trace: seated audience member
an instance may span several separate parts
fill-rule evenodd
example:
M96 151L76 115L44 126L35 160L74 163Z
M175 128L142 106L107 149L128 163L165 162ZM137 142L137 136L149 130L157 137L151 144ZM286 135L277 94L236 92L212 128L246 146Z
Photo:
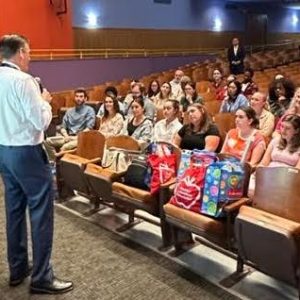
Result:
M197 94L196 87L196 83L192 82L189 82L185 84L184 89L184 98L183 96L180 102L181 111L184 112L186 112L189 105L196 103L204 104L204 101L202 97Z
M235 112L241 107L250 105L246 97L242 94L241 89L241 83L236 80L229 83L228 83L227 87L227 91L228 95L227 96L223 101L221 105L220 112Z
M153 100L158 93L159 95L160 89L160 85L158 81L159 80L152 80L149 85L146 97L153 101Z
M172 98L171 90L171 86L170 83L166 82L165 82L161 85L160 90L160 92L154 97L153 102L157 109L161 109L163 108L165 103L168 99Z
M106 95L113 94L117 99L118 93L117 89L113 86L107 86L104 93L105 93L105 97ZM103 117L104 113L104 102L100 107L97 113L98 118L99 117ZM119 110L122 115L124 115L125 111L124 112L124 108L125 110L123 102L119 101L118 102L119 106Z
M226 95L226 84L223 78L223 74L221 69L217 68L216 67L213 71L212 75L211 86L212 86L211 90L215 93L216 97L215 99L219 101L223 101Z
M156 123L154 127L153 141L159 141L172 142L174 138L174 137L182 126L178 119L179 111L179 104L177 100L172 100L170 99L165 102L163 110L164 119L161 120Z
M100 132L106 137L113 136L120 134L124 124L124 119L122 115L120 114L119 105L118 101L114 94L110 93L108 93L105 99L104 104L104 114L102 118L101 116L99 131Z
M174 138L173 143L182 149L186 149L191 150L195 149L213 151L218 151L220 143L220 135L217 126L213 124L204 106L198 103L194 103L189 106L187 111L189 122L180 129Z
M288 115L282 123L280 136L275 138L270 142L263 158L260 164L262 166L266 166L273 167L282 166L295 167L300 169L300 116L296 115Z
M60 135L52 137L47 138L44 143L46 149L49 157L50 161L54 161L55 159L56 148L60 148L62 150L70 150L76 148L77 144L77 134L82 131L93 129L95 124L95 112L93 108L85 104L88 98L86 90L82 88L77 88L74 93L74 98L75 106L67 110L63 118L62 125L60 131Z
M131 103L133 99L133 95L132 90L135 85L135 84L140 83L138 79L133 79L130 84L130 92L125 96L124 101L123 100L125 114L126 114L129 104Z
M269 88L269 96L268 100L270 108L271 113L273 113L273 114L277 120L283 115L289 107L289 106L294 95L295 89L293 82L289 80L283 78L278 80L274 80L271 84Z
M252 95L256 92L258 91L258 87L254 81L253 80L254 72L251 68L247 68L244 72L244 79L242 83L242 92L247 99L250 100Z
M171 82L170 80L171 90L172 94L175 99L180 99L181 95L182 95L181 80L184 75L184 72L181 70L176 70L174 76L174 78Z
M145 86L141 83L135 83L132 88L132 95L131 102L129 103L125 103L125 115L130 118L132 115L132 108L133 100L139 97L142 97L143 99L145 115L147 118L153 121L156 114L156 108L154 104L151 100L144 96L145 90Z
M253 108L249 107L241 107L235 112L236 118L236 128L230 130L226 136L221 152L231 154L235 156L243 161L247 161L254 167L261 159L264 153L266 146L265 140L261 133L257 130L259 123L259 121Z
M300 116L294 115L288 115L282 124L281 131L280 135L276 137L270 142L261 162L258 166L267 167L294 167L300 169ZM248 195L250 197L254 196L255 184L255 173L251 175L249 184Z
M273 137L281 135L280 134L280 132L282 124L286 117L287 117L290 115L295 115L293 114L300 116L300 88L297 88L293 98L290 105L288 109L282 117L281 117L276 126L276 130L274 132Z
M132 113L133 116L126 119L121 134L128 135L134 138L140 143L142 147L147 145L152 139L153 131L153 125L151 120L145 116L145 109L143 97L139 96L134 99L131 105Z
M174 95L172 91L172 98L173 98L180 102L181 99L185 96L184 89L185 85L189 82L191 82L191 81L190 77L189 77L185 75L183 76L182 77L180 81L181 88L177 94L178 95Z
M259 131L263 136L267 137L271 137L274 129L275 123L275 118L273 114L269 111L266 108L267 104L267 100L266 95L260 92L256 92L251 96L250 105L253 109L254 109L259 120Z

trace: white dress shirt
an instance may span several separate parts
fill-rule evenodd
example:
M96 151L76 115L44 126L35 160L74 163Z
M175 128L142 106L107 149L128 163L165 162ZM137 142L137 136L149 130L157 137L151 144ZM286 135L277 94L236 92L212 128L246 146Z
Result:
M24 72L22 72L18 66L8 61L1 62L9 65L12 67L4 66L0 66L0 145L11 146L15 146L36 145L42 143L44 139L44 132L50 124L52 117L51 107L49 103L42 98L38 84L32 76Z

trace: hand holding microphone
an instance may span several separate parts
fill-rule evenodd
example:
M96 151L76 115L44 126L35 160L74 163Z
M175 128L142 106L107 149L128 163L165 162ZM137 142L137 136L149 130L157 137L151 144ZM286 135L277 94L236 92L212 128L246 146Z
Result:
M52 98L51 94L49 93L47 89L43 87L41 80L39 77L35 77L35 79L39 86L41 94L43 99L49 103L51 102Z

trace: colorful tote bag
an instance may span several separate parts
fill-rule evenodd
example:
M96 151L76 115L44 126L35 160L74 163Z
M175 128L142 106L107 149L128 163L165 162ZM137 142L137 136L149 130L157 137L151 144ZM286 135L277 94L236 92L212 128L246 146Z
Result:
M200 212L205 214L216 217L221 216L223 206L230 201L238 200L242 197L244 192L243 188L244 186L245 174L243 166L240 162L228 161L221 161L213 163L207 167L204 188L202 203Z
M200 211L200 207L204 183L206 167L202 165L193 165L187 168L182 176L180 181L177 182L175 187L174 194L170 200L169 204L170 203L176 206L199 213Z

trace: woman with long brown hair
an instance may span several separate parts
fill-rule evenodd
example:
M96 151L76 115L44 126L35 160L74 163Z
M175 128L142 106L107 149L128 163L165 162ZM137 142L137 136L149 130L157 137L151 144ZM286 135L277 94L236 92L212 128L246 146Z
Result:
M208 113L203 105L195 103L190 105L187 109L188 119L188 124L184 125L177 133L174 138L173 143L183 149L193 150L194 149L213 151L218 151L220 143L220 136L219 131L217 127L211 120Z

